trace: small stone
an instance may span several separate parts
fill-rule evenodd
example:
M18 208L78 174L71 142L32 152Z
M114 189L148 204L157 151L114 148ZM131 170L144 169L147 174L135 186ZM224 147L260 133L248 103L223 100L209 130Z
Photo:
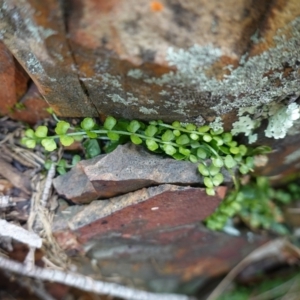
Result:
M50 115L46 110L50 105L44 100L42 96L39 92L35 84L31 84L31 85L26 93L22 98L22 102L18 102L22 105L20 109L15 109L9 114L10 118L24 122L28 124L33 125L42 120L50 117Z
M174 184L179 183L182 185L203 185L203 177L199 174L196 164L185 161L179 161L150 153L142 147L129 144L117 146L115 151L106 155L102 155L93 159L80 162L69 172L54 179L54 186L58 193L62 195L76 203L87 203L98 198L105 199L137 190L142 188L160 184ZM230 183L231 179L228 173L224 173L224 183Z
M75 167L73 167L70 171L63 175L59 176L53 180L53 184L59 194L63 195L67 198L72 200L78 203L85 203L97 199L98 195L97 191L95 189L84 172L84 166L90 164L94 164L100 159L102 159L102 156L98 156L98 157L78 162Z

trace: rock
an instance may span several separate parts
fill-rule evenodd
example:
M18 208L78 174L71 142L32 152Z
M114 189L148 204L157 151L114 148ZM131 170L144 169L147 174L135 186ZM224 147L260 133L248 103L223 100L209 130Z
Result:
M50 118L50 114L46 110L50 105L44 100L42 96L39 92L35 84L32 83L27 92L18 103L22 105L22 109L15 109L9 114L10 118L24 122L28 124L34 125L38 122L46 118Z
M207 283L228 273L240 261L259 246L266 242L267 238L254 236L254 241L250 244L245 236L234 237L218 232L212 232L208 230L201 224L194 224L163 229L159 227L144 235L142 239L138 239L134 236L118 236L104 235L97 239L88 241L86 248L87 255L101 272L101 275L109 277L116 273L123 282L130 281L136 287L156 292L175 292L187 294L191 294L205 287Z
M0 40L0 80L1 84L0 95L0 114L3 115L11 113L19 99L26 93L27 88L27 84L29 80L29 77L19 64L14 58L6 46Z
M257 100L263 90L256 92L257 98L253 97L253 89L246 90L253 83L251 78L238 76L225 87L224 82L218 83L215 79L220 80L230 73L224 66L238 67L240 57L251 49L254 54L262 52L255 50L257 41L255 32L266 38L266 44L259 49L267 49L274 45L272 40L278 28L282 28L299 15L299 6L296 0L278 1L256 1L252 3L246 0L239 1L229 0L225 2L202 0L191 0L187 2L180 0L162 2L159 10L153 9L152 3L147 0L110 1L110 2L90 0L84 1L74 0L61 3L57 0L45 0L42 5L37 1L24 0L21 5L15 0L1 0L1 38L35 83L42 95L59 115L68 116L96 116L106 114L133 119L137 118L146 120L161 119L165 121L210 122L217 116L221 116L230 123L234 120L236 107L245 106L241 98L245 100L252 97ZM185 68L174 62L179 57L190 66L197 65L201 68ZM242 83L245 87L242 93L230 88ZM278 102L284 96L288 96L294 92L289 87L283 96L281 89ZM256 77L267 79L267 70L260 72ZM268 87L273 84L272 78L269 78ZM264 29L270 29L267 35ZM231 118L225 118L231 112ZM172 74L177 68L177 75Z
M0 113L5 114L25 92L29 75L42 95L58 115L74 117L101 116L110 114L119 117L147 120L161 119L168 123L175 120L200 124L212 122L217 116L223 118L225 130L231 130L233 123L238 122L237 110L241 107L257 107L249 117L265 124L269 116L260 121L261 109L273 111L273 107L263 107L270 104L298 102L299 91L298 86L299 81L298 50L300 5L298 0L257 1L253 2L228 0L224 2L203 0L191 0L187 2L180 0L162 1L159 10L153 9L152 2L142 0L137 3L133 0L119 1L72 0L68 1L45 0L42 5L37 1L24 0L21 6L17 0L0 0L0 37L5 45L1 44L1 63L0 78L7 88L0 90ZM257 130L259 145L270 144L276 152L275 159L266 167L272 171L263 174L284 176L298 173L297 162L287 166L281 173L281 160L277 157L291 155L293 151L284 151L290 141L276 141L265 137L265 125ZM28 122L29 116L16 111L16 117ZM250 60L239 63L245 53L249 53ZM34 100L23 103L30 108L38 103ZM299 135L297 126L293 132Z
M1 17L0 23L1 35L1 39L15 57L22 65L36 85L42 95L52 107L57 114L67 116L98 116L97 112L91 103L81 85L76 69L76 65L68 44L65 23L60 1L54 0L47 0L42 3L35 1L25 1L21 4L16 0L2 0L0 9Z
M92 238L108 232L119 235L141 235L158 227L163 228L197 222L204 219L214 211L224 196L224 191L227 187L219 187L217 195L213 197L206 195L204 189L171 185L162 185L155 187L145 188L128 194L104 200L97 200L85 206L79 205L71 206L56 214L52 227L53 232L61 247L65 250L71 251L83 249L83 245Z
M58 176L53 180L53 184L57 192L62 195L76 203L85 203L89 202L98 198L98 193L91 182L89 180L84 171L85 166L92 165L96 163L104 157L102 155L88 160L84 160L77 163L75 167L73 167L70 171L63 175Z
M31 184L30 179L29 177L24 175L24 173L20 172L18 169L14 168L11 164L7 162L1 157L0 158L0 175L9 180L13 185L21 190L26 194L29 195L31 192Z
M86 226L92 226L91 223L101 220L101 224L109 224L101 227L105 231L109 230L120 231L120 228L126 231L126 227L132 223L137 224L137 219L142 224L148 223L147 230L151 230L159 224L162 227L164 222L170 226L175 226L203 220L215 210L224 195L223 190L227 187L219 187L217 195L213 197L206 195L205 190L200 188L185 187L165 184L154 187L144 188L137 191L105 200L100 200L94 201L83 208L80 206L71 206L67 215L67 223L69 228L74 231ZM146 230L141 227L137 226L136 230ZM73 211L74 216L70 217ZM93 231L92 235L96 234ZM138 214L143 214L144 216Z
M199 222L213 212L222 199L218 196L207 196L204 189L169 185L163 185L155 187L145 188L131 193L106 200L97 200L85 206L69 207L54 219L53 226L54 235L62 248L73 255L78 251L87 256L93 263L89 262L83 257L80 265L81 258L76 259L80 273L92 275L97 270L101 270L101 276L110 277L114 274L118 274L119 280L124 283L131 279L131 284L135 287L157 292L167 292L192 293L206 284L207 281L223 275L254 249L266 241L266 239L255 237L250 245L245 236L233 237L222 233L209 231ZM66 219L63 227L61 220L63 215Z
M99 198L110 198L114 196L137 190L144 187L161 184L198 185L203 184L203 179L197 169L197 165L193 163L185 161L177 161L171 158L166 158L149 152L142 147L131 144L117 146L117 149L106 155L102 155L96 158L78 163L76 167L66 174L56 178L53 183L58 193L77 203L86 203ZM225 183L232 182L228 173L224 171L225 179Z
M264 16L268 8L266 1L252 4L245 0L241 0L238 4L233 0L222 2L202 0L191 0L187 2L178 0L163 2L161 11L153 11L149 1L145 0L137 2L133 0L104 3L89 0L77 5L77 1L72 2L67 8L69 13L67 19L70 37L70 46L74 55L80 74L91 99L99 111L131 119L136 118L141 118L145 120L162 119L166 121L180 120L186 122L193 122L199 116L200 112L204 119L215 116L211 108L214 101L218 101L199 88L200 84L196 88L191 86L179 85L161 80L159 84L155 83L155 79L160 79L161 75L168 73L174 69L174 65L168 64L166 57L169 48L186 49L194 45L213 45L223 49L222 60L211 68L210 72L221 77L224 72L223 67L228 64L236 65L240 55L247 51L251 35L255 33L258 21ZM210 54L204 54L205 60Z

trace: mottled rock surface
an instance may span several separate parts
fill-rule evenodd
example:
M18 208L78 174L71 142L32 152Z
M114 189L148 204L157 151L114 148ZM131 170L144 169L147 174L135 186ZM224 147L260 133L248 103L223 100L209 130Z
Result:
M216 92L218 81L230 73L224 66L237 67L240 57L250 50L254 55L275 45L272 39L278 30L299 16L300 9L297 0L255 1L233 1L184 0L160 1L160 9L154 9L150 1L144 0L137 2L133 0L106 1L90 0L70 0L62 2L55 0L45 0L42 4L36 0L25 0L20 6L18 0L0 0L1 19L0 26L0 37L37 86L42 95L60 116L96 116L107 114L129 118L140 118L145 120L162 119L169 121L176 120L194 122L212 121L219 114L225 119L235 116L235 110L240 104L226 108L222 103L227 97L231 103L239 100L245 96L251 97L252 93L246 90L239 94L232 87L240 81L248 85L247 77L238 76L234 83ZM175 62L176 56L191 67L186 69ZM262 72L259 76L268 77L267 72ZM195 64L199 65L201 69L193 70ZM263 45L257 45L264 37ZM177 70L177 77L171 72ZM285 96L292 94L286 91ZM219 109L214 107L220 103ZM272 86L272 79L268 79Z
M137 231L151 230L157 226L163 226L163 222L170 226L175 226L205 219L209 215L215 210L225 193L227 187L219 187L217 190L217 196L213 197L206 195L205 190L200 188L185 187L166 184L154 187L144 188L124 195L111 198L107 200L97 200L85 206L71 206L57 216L57 220L54 224L54 232L68 228L74 231L86 226L91 226L91 223L101 220L101 224L108 224L101 227L101 230L124 231L129 226L130 230L134 230L135 225ZM90 231L90 236L100 234L100 227L97 232ZM141 226L136 226L137 219L140 219ZM86 241L87 237L85 233L83 239ZM108 223L107 219L111 219Z
M283 30L275 41L278 30L293 22L300 14L299 0L250 1L162 0L155 9L152 1L116 0L111 1L97 0L43 0L0 0L0 79L3 86L0 92L0 112L33 124L44 116L40 113L45 106L43 97L59 116L79 117L111 115L133 119L209 123L219 116L224 120L226 130L231 130L240 107L256 106L252 119L260 118L262 107L268 109L269 102L286 104L299 101L299 47L291 48L286 39L299 37L299 27L293 25ZM224 196L224 188L220 186L216 197L208 197L201 188L162 184L167 183L197 186L203 182L194 165L155 157L144 152L142 160L136 153L128 155L118 149L116 153L80 163L71 172L55 181L56 187L60 193L79 203L87 203L97 198L109 198L105 200L93 202L87 206L75 206L65 211L69 218L61 218L54 223L55 234L61 246L72 253L80 252L88 256L83 267L91 268L84 274L109 277L118 274L123 283L153 291L190 293L205 285L211 277L222 276L250 252L265 241L256 238L250 245L245 237L230 237L221 233L213 233L204 228L199 222L212 212ZM295 135L279 141L266 138L264 132L265 119L259 131L259 144L270 144L274 149L268 165L260 170L263 174L270 175L282 182L283 177L295 174L300 170L299 127L294 128ZM17 102L23 103L28 111L15 111ZM247 52L258 60L241 60Z
M85 258L77 258L82 262L80 267L83 273L92 274L101 272L101 276L109 277L116 273L122 282L130 281L136 287L157 292L167 292L192 293L206 284L208 280L224 275L228 271L250 252L267 240L255 236L250 245L245 236L233 237L222 233L212 232L208 230L200 223L207 215L211 214L224 195L223 187L219 188L217 197L207 196L203 189L170 185L162 185L157 187L145 188L131 193L106 200L98 200L84 206L77 206L69 207L54 219L53 226L54 234L60 246L69 253L74 253L78 252L93 260L93 265Z
M26 93L27 88L27 84L30 78L14 58L8 49L0 39L0 80L1 84L0 95L0 114L3 115L11 113L19 99Z
M1 38L10 51L21 64L38 88L42 95L53 108L56 111L62 115L68 116L96 116L98 115L90 102L81 86L74 62L73 57L68 44L65 24L60 2L55 0L47 0L42 2L35 0L23 1L21 5L17 0L8 1L0 0L0 7L1 18L0 22Z
M94 259L95 264L104 276L110 276L113 274L119 274L125 282L130 280L135 286L152 291L159 292L174 292L190 294L206 286L209 281L226 274L239 262L246 256L260 245L264 243L267 239L259 237L255 237L253 242L250 244L245 236L239 237L234 237L221 233L208 231L202 224L194 224L175 227L164 230L158 228L144 235L142 240L137 240L135 236L116 236L104 235L96 240L91 240L87 247L87 254L89 258Z
M212 122L217 115L223 119L226 130L232 130L232 124L238 120L237 111L242 107L256 106L250 118L254 120L260 116L262 107L272 111L268 103L291 103L299 98L299 47L287 42L292 38L299 40L299 26L300 6L298 0L252 1L243 1L173 0L162 0L157 7L150 1L120 0L116 1L80 0L70 0L61 2L57 0L24 0L20 6L18 0L0 0L1 80L4 87L0 93L0 113L5 114L20 100L27 107L27 111L14 111L13 117L31 123L44 117L44 112L31 115L32 109L44 107L43 97L58 115L74 117L101 116L109 114L119 117L134 118L146 120L162 119L167 122L176 120L199 123ZM271 159L263 174L270 175L293 174L299 170L297 158L290 164L283 165L276 155L297 157L292 140L299 140L298 136L279 142L266 138L263 125L257 131L259 144L270 144L276 151L275 159ZM29 78L35 83L40 95L32 97L32 91L24 98ZM242 55L249 53L250 60ZM298 126L293 133L299 134ZM265 117L263 124L269 121Z
M203 184L203 178L197 170L197 165L193 163L184 161L179 161L150 153L142 147L131 144L119 145L116 150L106 155L102 155L93 159L80 162L70 171L66 174L57 177L54 181L54 185L58 193L77 203L86 203L99 198L109 198L118 195L137 190L144 187L168 183L170 184L191 185L199 185ZM225 184L231 182L229 174L224 170L225 180Z

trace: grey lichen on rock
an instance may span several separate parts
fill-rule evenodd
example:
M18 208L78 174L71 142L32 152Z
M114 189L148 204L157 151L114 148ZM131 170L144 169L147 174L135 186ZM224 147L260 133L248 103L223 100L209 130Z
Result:
M170 100L174 100L183 91L188 90L193 91L194 98L186 95L185 99L179 102L178 112L186 111L191 102L199 100L204 92L209 99L217 100L212 107L218 117L234 110L238 112L239 119L233 125L232 134L244 133L249 138L249 142L255 142L257 136L253 131L260 126L262 119L268 119L269 123L265 133L266 137L275 138L284 138L287 132L293 125L294 121L300 117L298 104L293 103L300 95L299 81L300 77L299 71L300 59L299 43L300 37L300 18L296 18L287 28L280 30L274 40L275 46L259 55L247 58L245 54L240 61L240 65L235 69L229 66L230 74L225 76L222 80L207 76L206 73L210 66L221 57L222 53L220 49L209 46L201 46L195 45L187 50L180 49L176 51L171 47L168 52L166 58L170 66L175 66L178 71L165 74L159 78L144 78L145 83L154 83L171 91Z
M55 1L44 1L41 9L40 3L34 1L0 0L0 38L13 55L17 59L36 85L42 95L58 115L81 116L85 114L92 116L97 116L98 114L91 102L84 92L78 78L73 58L66 39L65 25L63 21L60 3Z
M146 0L136 1L107 2L102 8L102 2L84 1L81 6L65 6L57 0L47 0L42 6L37 2L25 0L22 6L15 0L0 0L0 37L30 75L44 97L60 116L97 116L101 114L127 118L148 120L161 119L166 122L179 121L201 124L214 122L215 117L221 117L227 129L236 121L234 128L236 132L246 124L251 140L255 140L255 129L263 119L286 114L288 105L296 101L299 94L299 20L294 17L299 15L296 0L285 1L284 5L276 2L269 5L265 0L251 4L246 0L237 2L233 0L221 1L189 0L165 1L162 11L154 13ZM252 55L254 47L273 36L276 29L293 20L292 24L278 33L271 48L269 43L263 47L266 51L254 57L244 53L249 50ZM267 135L282 137L285 131L278 133L271 124ZM255 107L254 113L241 112L240 108ZM275 114L258 112L268 106ZM274 124L278 117L272 118ZM231 119L226 119L228 113Z

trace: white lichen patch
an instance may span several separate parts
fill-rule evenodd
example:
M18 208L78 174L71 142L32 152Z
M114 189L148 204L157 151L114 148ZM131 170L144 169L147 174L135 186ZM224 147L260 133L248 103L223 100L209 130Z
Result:
M104 89L104 90L111 86L112 86L120 91L122 91L122 86L120 82L121 78L120 76L115 76L108 73L103 73L105 74L101 74L102 84L102 89Z
M122 104L126 106L130 105L133 106L137 106L139 101L137 97L136 97L131 93L127 92L129 93L126 93L126 98L123 97L118 94L108 94L107 96L115 103L116 103Z
M253 130L257 128L257 121L252 120L250 117L251 116L246 115L239 118L239 120L233 123L233 127L231 131L232 134L235 135L242 133L246 136L250 136L249 143L250 141L254 142L257 140L254 138L258 136L253 136Z
M222 117L216 117L216 119L208 125L215 131L219 131L217 130L223 129L223 122L221 118Z
M179 87L183 87L187 86L198 85L202 82L207 82L208 80L205 74L205 70L221 57L222 53L220 49L215 48L211 45L204 46L194 45L187 50L179 49L177 51L173 48L169 48L167 52L166 59L169 65L177 67L177 72L172 71L168 73L163 75L159 78L147 78L143 80L147 83L154 84L162 85L169 84L176 85ZM209 80L217 82L214 78ZM201 86L202 88L205 86Z
M107 95L112 101L116 103L120 103L126 105L128 104L124 98L117 94L110 94L108 95Z
M240 108L238 114L240 117L238 121L234 123L231 132L234 136L241 133L249 137L249 143L254 143L257 139L257 135L253 131L259 127L263 119L268 119L268 125L265 131L266 137L277 139L284 138L287 134L290 128L292 128L296 120L300 119L299 109L299 105L295 103L292 103L288 105L284 105L283 103L271 103L255 109L254 111L252 107L248 108Z
M240 108L238 112L238 116L241 116L245 114L245 113L252 114L252 115L256 113L257 112L257 108L256 106L253 106L249 107L244 107Z
M142 107L139 108L139 111L145 114L156 114L158 113L155 109L151 108L147 108L142 106Z
M212 94L224 99L213 108L219 115L227 112L232 109L245 107L245 110L252 110L248 113L252 115L257 108L276 101L278 102L292 95L300 95L299 85L300 75L299 69L300 53L299 49L300 31L300 18L298 18L290 24L292 36L287 40L284 35L278 35L275 39L276 46L261 54L247 59L245 56L239 67L231 72L220 84L215 90L212 90ZM293 66L294 71L287 75L284 75L283 66ZM235 97L234 101L229 101L223 95L229 95ZM267 76L268 72L272 75ZM277 84L280 79L280 85ZM281 72L274 70L282 70ZM273 115L271 112L269 115Z
M164 90L163 90L158 93L162 96L169 96L169 92L168 92Z
M265 131L265 135L270 138L280 139L285 137L288 131L293 125L294 121L296 121L300 116L299 111L299 107L296 103L292 103L286 107L283 107L277 111L277 113L270 117L267 129Z
M255 134L251 134L248 136L248 140L249 144L251 144L257 141L258 136L255 132Z
M143 72L139 69L132 69L127 72L127 76L137 79L141 79L143 76Z
M39 61L33 53L28 53L27 60L25 61L27 69L29 70L31 74L37 75L41 75L45 73L44 69L40 62Z
M300 119L296 120L295 120L292 127L288 130L287 135L295 135L299 134L300 130Z
M259 30L255 30L257 31L250 37L250 40L255 44L257 44L265 41L265 39L260 37L260 33Z
M196 117L194 121L194 123L198 126L205 124L205 122L204 118L200 115Z
M130 104L132 106L137 106L139 101L137 97L136 97L131 93L128 92L126 93L127 97L127 104Z
M212 64L221 57L222 53L220 49L215 48L211 45L205 46L194 45L186 51L180 48L176 53L173 48L169 48L167 54L166 60L167 60L170 66L174 66L178 69L176 74L180 74L182 78L199 81L199 77L203 77L203 70L208 66Z

